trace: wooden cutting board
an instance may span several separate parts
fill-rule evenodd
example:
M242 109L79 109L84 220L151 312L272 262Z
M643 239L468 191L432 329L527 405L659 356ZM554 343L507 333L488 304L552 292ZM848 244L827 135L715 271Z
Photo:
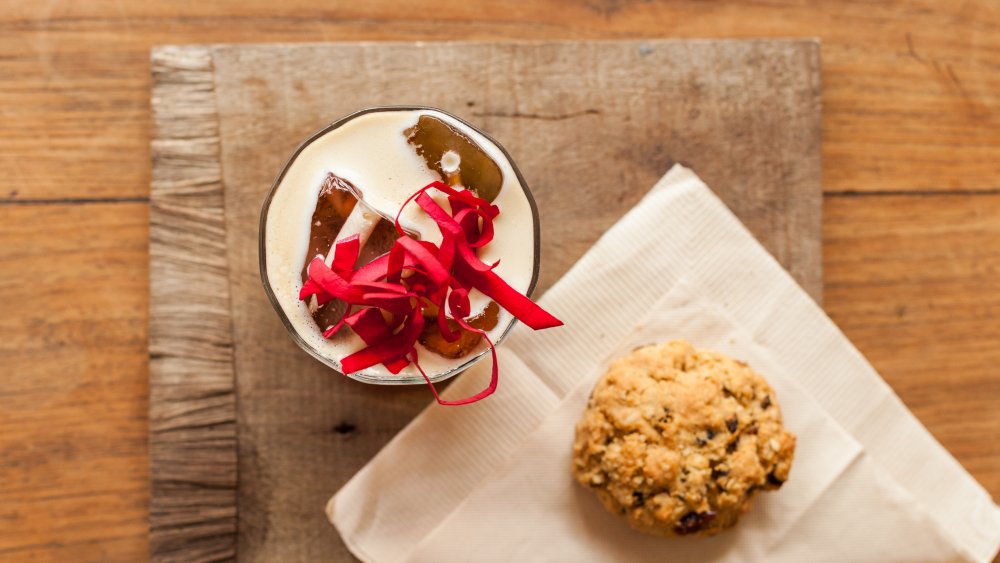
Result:
M157 561L193 561L236 557L249 561L347 560L351 557L322 512L325 501L430 400L425 387L389 388L363 385L331 373L293 345L263 293L258 272L257 242L260 205L277 172L300 141L335 118L369 105L434 105L468 119L503 143L519 165L537 200L542 224L542 268L536 296L541 294L676 161L692 167L817 300L821 293L820 83L818 42L806 40L761 41L638 41L512 43L370 43L162 47L153 51L153 175L151 199L151 324L150 331L151 555Z

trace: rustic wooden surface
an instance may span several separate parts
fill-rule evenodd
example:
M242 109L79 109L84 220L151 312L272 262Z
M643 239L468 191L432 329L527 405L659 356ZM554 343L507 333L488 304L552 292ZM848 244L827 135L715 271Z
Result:
M1000 249L1000 79L995 61L1000 44L1000 7L993 1L890 0L885 2L719 1L636 2L616 0L466 3L385 1L338 5L310 0L197 2L101 0L75 2L0 0L0 309L0 560L136 561L147 556L147 356L149 136L150 46L167 43L434 39L818 36L823 40L823 134L825 307L926 426L996 497L1000 497L1000 419L997 382Z
M161 48L153 58L154 87L152 93L154 128L152 144L153 170L150 207L150 294L157 297L150 300L150 452L151 490L150 509L151 551L158 561L202 561L232 558L235 554L237 462L232 332L220 155L212 56L208 48Z
M560 277L605 230L624 214L675 161L681 160L699 172L817 297L821 289L819 139L819 46L813 41L727 41L717 42L627 41L448 45L381 44L217 47L213 52L221 145L229 273L231 279L239 451L238 554L248 561L308 561L349 556L318 507L430 400L425 388L381 389L337 377L294 346L261 290L257 251L259 207L277 172L295 147L322 124L367 105L428 104L465 116L504 144L529 182L541 213L542 259L539 294ZM364 435L348 442L340 438L349 426ZM431 67L450 69L445 74L420 72Z

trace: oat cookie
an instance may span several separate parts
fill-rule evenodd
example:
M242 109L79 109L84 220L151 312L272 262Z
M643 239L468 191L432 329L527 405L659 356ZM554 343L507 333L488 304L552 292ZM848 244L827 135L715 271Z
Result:
M592 489L607 509L623 516L634 529L660 535L713 535L736 524L740 515L748 510L757 491L778 489L788 477L795 446L795 436L783 427L779 408L769 384L746 364L709 350L697 350L681 339L662 344L643 347L614 362L595 387L577 428L573 452L573 474L580 483Z

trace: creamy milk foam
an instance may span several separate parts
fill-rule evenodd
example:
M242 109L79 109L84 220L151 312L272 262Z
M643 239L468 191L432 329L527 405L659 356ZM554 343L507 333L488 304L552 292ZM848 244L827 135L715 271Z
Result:
M500 149L487 138L450 116L434 110L375 111L360 115L310 143L294 158L273 195L267 212L265 238L267 276L274 296L295 330L304 341L321 355L339 366L339 359L364 348L363 340L346 329L331 339L325 339L312 318L306 303L297 299L302 283L300 275L308 249L312 217L323 181L329 172L350 181L361 193L366 204L390 220L394 218L402 205L416 190L439 178L408 143L404 131L415 125L421 115L430 115L445 122L471 139L496 162L503 174L503 184L494 202L502 213L494 220L495 236L491 242L478 250L479 257L487 264L500 260L495 272L520 293L526 293L531 282L535 262L534 230L531 204L510 163ZM414 203L410 203L400 218L403 227L419 234L421 239L439 243L441 238L437 225ZM417 349L421 366L430 377L454 368L481 353L486 343L461 359L447 359L418 345ZM395 377L380 364L363 371L364 376L383 378L421 377L412 364ZM497 326L487 334L494 341L505 331L514 318L502 310ZM473 316L482 311L490 300L474 289L470 295ZM429 192L447 210L447 200L438 192Z

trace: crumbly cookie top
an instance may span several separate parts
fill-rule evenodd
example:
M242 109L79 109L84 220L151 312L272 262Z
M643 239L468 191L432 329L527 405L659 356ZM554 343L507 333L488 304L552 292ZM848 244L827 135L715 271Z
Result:
M779 407L769 384L745 363L709 350L697 350L681 339L662 344L643 347L614 362L595 387L575 434L573 471L578 482L593 489L607 509L626 517L631 526L643 531L663 535L711 535L735 524L740 514L748 510L756 491L779 488L788 477L796 440L782 425Z

